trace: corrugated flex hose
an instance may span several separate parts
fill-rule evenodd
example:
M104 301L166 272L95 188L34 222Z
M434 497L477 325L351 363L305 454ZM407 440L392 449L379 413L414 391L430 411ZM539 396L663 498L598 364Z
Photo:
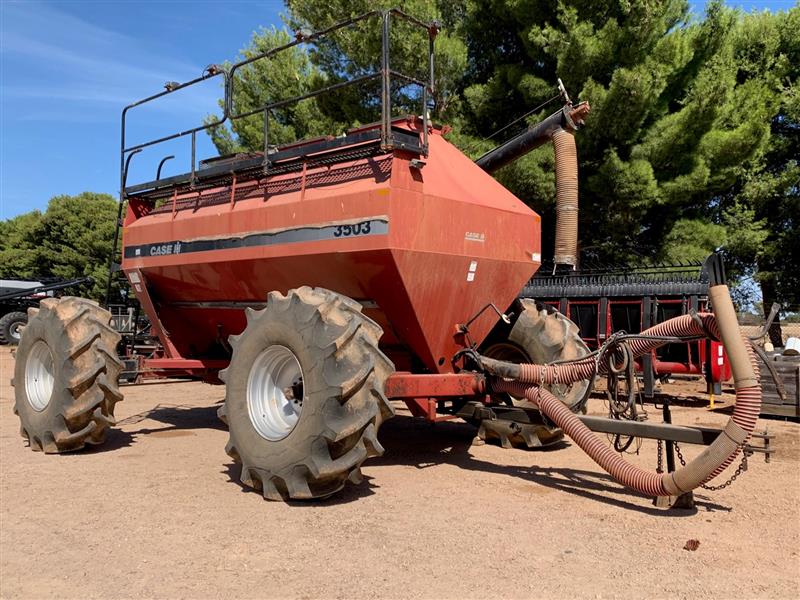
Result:
M672 496L687 492L711 480L733 462L753 431L760 412L762 397L756 354L741 335L727 286L716 285L709 288L709 295L716 314L685 315L668 320L642 332L642 336L665 337L714 337L721 340L726 350L732 369L736 391L734 411L726 426L713 443L685 466L673 472L662 474L645 470L629 463L599 438L566 406L540 385L558 383L568 383L592 377L598 367L593 357L558 365L510 364L484 358L484 365L491 372L510 379L501 379L491 384L494 390L523 395L568 435L599 465L621 483L644 494L655 496ZM629 344L634 356L642 356L667 342L663 340L633 339Z
M552 140L554 148L556 179L556 235L554 263L575 266L577 262L578 216L578 173L576 145L573 132L559 127L552 135Z

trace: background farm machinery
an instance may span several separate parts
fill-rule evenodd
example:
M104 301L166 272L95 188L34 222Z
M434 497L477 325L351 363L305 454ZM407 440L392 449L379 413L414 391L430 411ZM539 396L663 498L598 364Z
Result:
M47 278L43 280L21 279L0 279L0 344L18 345L21 335L21 331L28 319L27 310L38 305L42 299L62 294L67 290L85 284L91 283L91 278L83 277L70 279Z
M581 339L593 350L600 348L611 336L622 331L634 334L675 317L693 312L705 312L711 309L708 299L708 275L700 263L680 265L655 265L637 268L623 267L582 268L575 271L552 274L543 268L523 289L521 296L533 298L558 310L577 325ZM650 398L654 396L656 380L673 374L704 376L709 394L721 394L721 382L730 379L731 372L723 346L717 341L706 339L677 344L667 344L636 361L637 372L642 374L644 396Z

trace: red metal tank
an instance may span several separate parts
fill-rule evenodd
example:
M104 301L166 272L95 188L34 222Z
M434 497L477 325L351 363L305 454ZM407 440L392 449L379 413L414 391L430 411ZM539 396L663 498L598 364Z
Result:
M245 329L244 308L263 306L267 293L307 285L328 288L363 303L365 312L385 329L381 345L399 370L449 372L453 355L461 346L455 329L491 302L504 311L540 265L540 217L445 139L439 129L429 127L427 158L398 148L360 156L355 150L368 128L351 131L329 161L320 161L310 142L294 172L247 178L234 176L224 185L197 191L176 192L156 207L131 195L123 232L123 269L159 334L170 358L227 359L227 337ZM497 322L497 314L487 310L469 326L472 342L480 342ZM419 141L424 126L419 118L393 121L392 130Z

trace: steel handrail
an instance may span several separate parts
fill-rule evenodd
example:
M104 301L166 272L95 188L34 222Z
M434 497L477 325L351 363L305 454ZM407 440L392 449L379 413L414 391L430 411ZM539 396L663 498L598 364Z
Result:
M428 123L427 106L428 94L432 94L434 89L433 56L433 40L440 29L437 23L426 23L396 8L387 10L373 10L353 18L341 21L319 31L307 34L302 31L297 32L293 41L244 59L225 68L214 64L200 76L187 82L168 85L165 90L132 103L123 108L121 120L120 201L124 201L128 164L133 154L145 148L190 135L192 139L192 182L196 171L196 134L222 125L229 120L233 121L264 112L265 130L268 134L268 111L345 87L379 78L383 78L382 103L382 140L385 146L389 146L390 115L389 96L390 78L394 77L422 87L424 138L423 147L427 153L427 131ZM301 44L314 42L333 32L377 16L382 17L383 25L382 54L380 71L363 75L300 95L266 104L242 113L236 113L233 101L236 71L243 67ZM212 122L130 146L126 146L126 118L130 110L191 86L221 75L224 80L223 116ZM389 20L392 15L402 19L429 32L429 81L425 82L391 69L389 63L389 41L388 34ZM269 141L265 135L265 168L269 147Z

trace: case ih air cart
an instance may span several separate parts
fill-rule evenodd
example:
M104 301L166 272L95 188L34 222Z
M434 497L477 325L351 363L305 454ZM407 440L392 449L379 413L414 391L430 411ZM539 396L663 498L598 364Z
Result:
M431 124L426 110L433 87L433 47L438 28L393 10L372 12L313 34L300 31L291 43L225 68L212 66L199 79L176 85L124 109L122 119L121 190L123 270L163 346L163 355L141 360L141 369L225 384L225 400L218 413L231 430L226 452L241 465L241 481L271 499L323 498L360 479L361 462L383 452L377 433L382 423L394 414L392 401L404 401L414 415L433 421L459 417L493 431L505 443L544 446L567 435L621 482L652 496L676 496L708 481L733 461L747 441L759 413L760 393L751 355L740 335L720 264L710 264L713 313L685 315L634 335L617 334L591 354L566 317L516 296L541 263L540 217L491 177L491 172L535 147L552 141L556 158L558 223L555 257L558 264L575 265L577 250L577 168L574 134L589 109L562 94L565 106L543 121L474 162L446 140L442 129ZM14 384L22 434L36 451L63 452L102 442L120 399L118 335L109 325L110 313L85 299L44 300L32 313L18 350ZM730 357L737 388L736 410L724 431L580 416L589 386L597 374L622 382L633 359L668 341L708 336L722 339ZM383 47L376 70L296 98L279 99L253 110L240 110L232 98L242 68L294 46L315 43L345 27L363 27L380 26ZM195 162L196 135L213 124L127 147L125 121L129 110L210 78L220 78L226 90L222 121L263 117L264 152ZM379 122L328 137L275 147L270 144L271 111L309 97L371 82L378 88ZM628 464L591 430L707 445L698 458L676 472L647 472ZM127 182L128 165L136 153L177 137L191 143L191 165L185 174L139 183ZM392 26L420 32L428 58L424 80L397 72L389 66ZM419 102L420 116L396 117L391 109L399 88Z

